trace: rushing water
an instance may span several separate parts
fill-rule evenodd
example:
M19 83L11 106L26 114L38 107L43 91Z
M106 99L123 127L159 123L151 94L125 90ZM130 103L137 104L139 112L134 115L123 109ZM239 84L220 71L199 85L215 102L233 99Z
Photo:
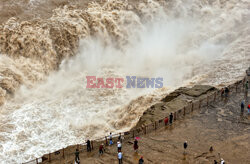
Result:
M2 163L18 163L23 162L72 144L80 143L87 138L95 138L106 134L111 131L115 132L128 130L135 125L145 109L158 100L165 94L180 86L192 85L198 83L219 86L231 83L244 75L244 71L250 65L250 33L249 10L250 4L248 0L207 0L203 1L195 0L142 1L130 2L112 0L101 4L91 2L87 8L76 6L63 6L54 10L51 17L47 18L42 17L27 21L18 20L13 17L9 19L0 26L0 89L0 103L5 103L0 108L0 158ZM164 89L118 89L86 89L86 76L109 77L120 77L124 78L131 75L143 77L164 77ZM31 6L47 3L51 1L31 1Z

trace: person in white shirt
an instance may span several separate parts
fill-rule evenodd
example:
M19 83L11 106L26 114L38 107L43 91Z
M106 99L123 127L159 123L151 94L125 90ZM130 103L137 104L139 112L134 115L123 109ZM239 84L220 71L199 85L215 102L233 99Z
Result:
M122 164L122 160L123 156L121 151L119 151L118 154L118 158L119 164Z
M121 151L122 145L120 141L118 141L117 144L118 152Z

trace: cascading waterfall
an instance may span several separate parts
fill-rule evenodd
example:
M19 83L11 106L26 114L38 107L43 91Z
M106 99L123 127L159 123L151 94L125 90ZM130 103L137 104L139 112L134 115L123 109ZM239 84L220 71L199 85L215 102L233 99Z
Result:
M0 106L0 163L20 163L73 144L81 143L88 138L94 139L105 135L111 131L115 132L128 130L134 126L147 108L168 93L181 86L190 86L196 84L207 84L217 86L227 85L242 77L246 68L250 66L250 23L249 0L207 0L203 1L195 0L142 1L130 2L119 0L110 0L101 4L94 2L89 3L86 9L71 5L56 8L50 18L25 21L20 21L13 16L0 26L0 103L4 105ZM127 89L126 87L109 89L86 89L86 76L107 77L119 77L123 78L127 76L150 77L163 77L164 87L160 89Z

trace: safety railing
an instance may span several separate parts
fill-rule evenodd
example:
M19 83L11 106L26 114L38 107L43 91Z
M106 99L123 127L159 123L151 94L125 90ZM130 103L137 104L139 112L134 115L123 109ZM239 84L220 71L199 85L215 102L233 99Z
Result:
M212 103L225 99L225 97L221 95L221 91L220 90L216 90L206 94L202 99L190 101L189 104L182 108L172 112L174 116L174 121L180 119L193 112L199 110L204 107L208 106ZM167 113L166 116L159 120L132 130L126 132L113 134L113 135L112 139L114 143L119 140L118 138L120 135L123 141L129 140L134 137L147 134L152 132L162 127L166 127L164 120L167 117L169 117L169 113ZM74 155L76 149L77 149L81 152L87 151L86 148L86 143L81 143L83 144L72 145L54 152L46 154L39 158L37 158L31 161L22 164L36 164L46 162L51 162L51 161L65 158L67 156ZM228 96L229 96L238 92L242 92L244 89L244 85L246 80L245 78L242 80L238 81L235 83L228 86L227 86L230 92ZM91 146L93 150L99 147L99 145L104 144L108 145L109 144L109 140L108 136L105 136L98 139L92 140L91 142Z

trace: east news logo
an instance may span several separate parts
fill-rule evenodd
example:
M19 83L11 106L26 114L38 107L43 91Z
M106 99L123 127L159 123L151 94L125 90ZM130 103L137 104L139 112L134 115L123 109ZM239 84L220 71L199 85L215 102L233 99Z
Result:
M98 78L95 76L86 76L87 82L87 84L86 88L123 88L125 83L124 83L126 79L126 87L127 88L162 88L163 86L163 79L162 77L154 78L145 78L133 76L126 76L126 78L127 79L121 78Z

